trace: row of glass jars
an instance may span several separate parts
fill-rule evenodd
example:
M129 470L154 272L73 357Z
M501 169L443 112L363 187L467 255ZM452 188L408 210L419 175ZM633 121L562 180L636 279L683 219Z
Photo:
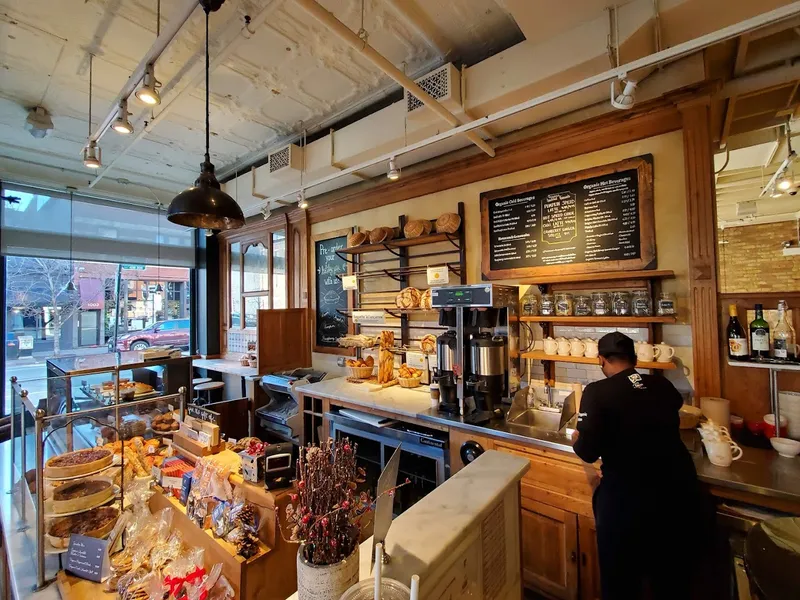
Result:
M652 298L647 290L635 290L631 292L625 290L609 292L601 291L585 294L574 295L567 292L552 294L544 294L539 298L535 296L526 297L523 306L523 314L527 316L652 316L654 311ZM656 314L660 316L672 315L676 314L675 302L672 294L662 291L656 304Z

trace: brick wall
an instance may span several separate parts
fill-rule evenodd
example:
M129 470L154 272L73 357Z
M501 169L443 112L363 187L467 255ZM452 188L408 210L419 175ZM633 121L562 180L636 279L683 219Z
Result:
M794 220L776 223L727 228L718 232L719 240L723 242L719 246L719 284L721 293L746 293L800 291L800 256L783 257L781 244L786 240L798 238Z

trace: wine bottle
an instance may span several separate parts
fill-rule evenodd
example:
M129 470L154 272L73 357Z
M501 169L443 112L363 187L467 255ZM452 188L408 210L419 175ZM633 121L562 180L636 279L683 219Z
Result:
M786 318L787 305L785 301L781 300L778 304L778 322L773 333L773 357L780 360L794 360L795 356L795 338L794 333Z
M729 360L746 360L748 356L748 344L746 335L744 329L739 320L737 306L732 303L729 307L730 320L727 329L728 351Z
M768 358L770 353L770 340L769 325L763 316L763 304L755 304L755 319L749 324L750 334L750 353L751 357L758 360Z

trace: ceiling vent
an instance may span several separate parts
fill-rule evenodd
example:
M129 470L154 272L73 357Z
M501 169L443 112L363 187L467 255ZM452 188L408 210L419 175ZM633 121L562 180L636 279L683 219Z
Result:
M458 70L451 62L415 80L419 86L452 113L458 113L463 111L461 100L461 89L460 74ZM436 116L416 97L406 90L405 97L407 114L409 118L432 118Z
M758 211L756 201L752 200L753 201L742 201L737 203L736 208L736 213L739 218L755 217Z
M282 174L294 171L300 171L302 167L302 148L294 144L290 144L270 154L268 159L269 173L272 176L281 177Z

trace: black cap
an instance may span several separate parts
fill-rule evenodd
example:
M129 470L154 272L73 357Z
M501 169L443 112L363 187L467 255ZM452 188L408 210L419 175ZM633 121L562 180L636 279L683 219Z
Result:
M599 355L606 357L610 355L636 356L633 340L625 334L618 332L613 332L603 336L598 343L598 351Z

